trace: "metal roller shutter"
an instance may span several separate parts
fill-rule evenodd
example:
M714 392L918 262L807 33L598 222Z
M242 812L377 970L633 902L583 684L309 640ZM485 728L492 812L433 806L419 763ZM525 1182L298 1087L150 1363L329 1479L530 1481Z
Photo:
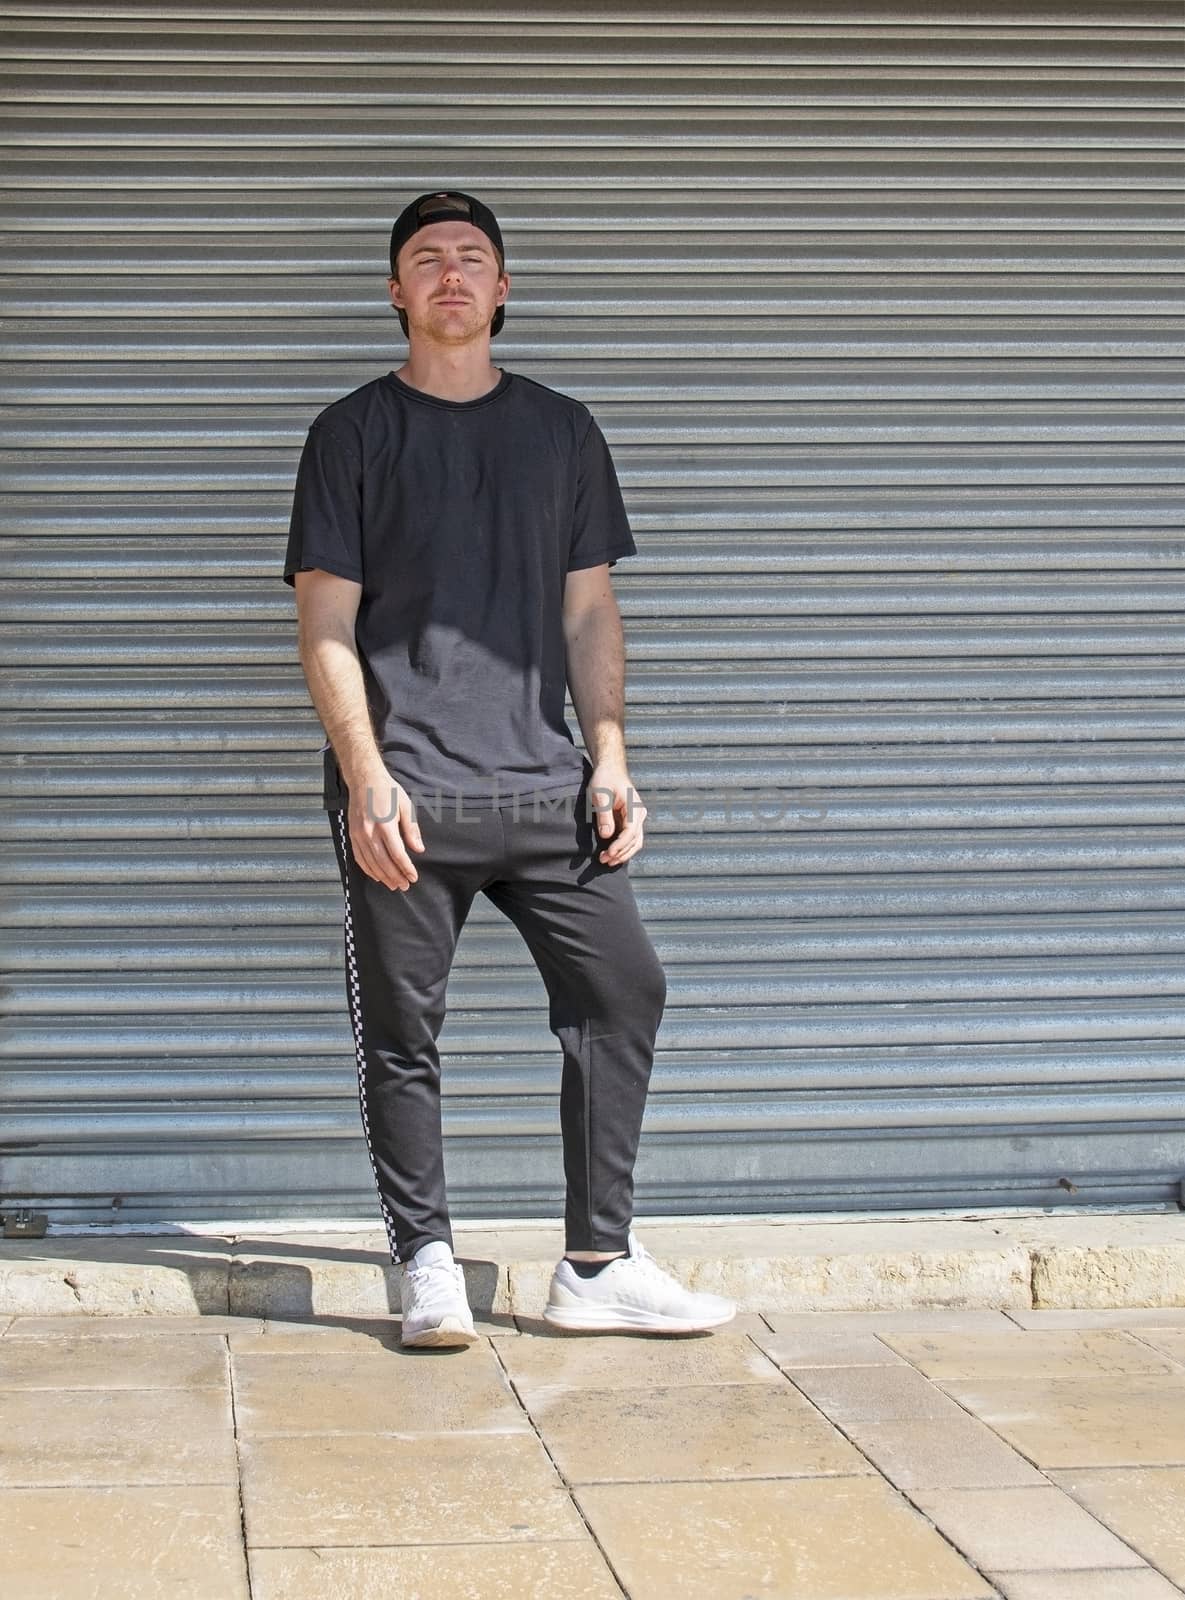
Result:
M30 1204L61 1222L378 1213L361 1133L343 981L340 891L319 791L321 735L296 660L292 597L279 580L292 480L307 421L324 403L403 359L383 283L389 222L411 194L446 182L481 193L500 214L515 282L495 360L588 401L613 445L642 554L614 573L628 633L630 765L651 810L647 848L630 873L672 983L637 1173L639 1214L1171 1201L1185 1169L1185 742L1180 379L1182 17L1177 3L757 6L488 5L319 10L276 4L6 4L3 46L7 472L3 501L8 1003L0 1205ZM450 1194L457 1217L560 1215L557 1054L539 977L514 930L480 899L461 943L442 1042Z

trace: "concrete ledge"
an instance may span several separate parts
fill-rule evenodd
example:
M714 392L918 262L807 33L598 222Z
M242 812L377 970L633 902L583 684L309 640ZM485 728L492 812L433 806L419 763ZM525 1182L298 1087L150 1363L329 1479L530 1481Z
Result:
M183 1315L226 1313L230 1254L229 1241L171 1235L159 1238L0 1240L0 1310L7 1313L45 1315L117 1315L138 1314Z
M867 1218L822 1221L712 1218L674 1223L637 1219L638 1235L660 1262L691 1286L729 1295L741 1311L842 1312L942 1309L1110 1309L1185 1307L1185 1213L980 1215L973 1219ZM382 1316L399 1309L399 1268L392 1264L382 1230L184 1234L0 1240L0 1315L93 1315ZM487 1314L539 1315L563 1241L562 1227L454 1223L454 1240L474 1309Z
M1033 1309L1107 1309L1153 1307L1179 1307L1185 1305L1185 1212L1142 1215L1134 1214L1064 1218L1044 1215L1014 1218L1008 1233L1028 1251L1032 1265Z

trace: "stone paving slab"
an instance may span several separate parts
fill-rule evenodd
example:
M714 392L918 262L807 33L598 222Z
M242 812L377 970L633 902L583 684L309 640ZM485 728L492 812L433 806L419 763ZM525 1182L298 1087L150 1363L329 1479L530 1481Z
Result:
M383 1349L271 1354L231 1352L237 1425L240 1437L251 1439L269 1435L428 1433L438 1437L454 1430L490 1432L530 1432L530 1426L489 1344L480 1344L473 1350L432 1351ZM275 1339L276 1345L287 1346L290 1341Z
M1018 1339L1002 1341L989 1334L961 1333L912 1334L899 1330L883 1332L880 1339L926 1377L939 1381L950 1379L1012 1377L1085 1379L1132 1373L1173 1373L1175 1363L1152 1348L1148 1339L1138 1339L1126 1331L1067 1330L1029 1331Z
M898 1418L875 1422L864 1418L845 1420L845 1430L852 1443L879 1472L902 1491L937 1487L960 1488L1018 1487L1043 1484L1049 1480L1018 1453L1004 1444L992 1429L973 1416L965 1413L932 1418Z
M243 1332L230 1331L227 1336L230 1350L235 1355L304 1356L355 1353L359 1354L372 1353L377 1349L398 1349L400 1342L398 1318L362 1319L348 1324L336 1319L321 1326L309 1321L287 1324L273 1319L260 1323L253 1319L243 1319L247 1326Z
M201 1337L264 1331L263 1319L241 1318L214 1313L204 1316L170 1315L166 1317L146 1313L138 1315L104 1315L90 1313L82 1320L76 1315L19 1315L9 1318L6 1329L0 1329L0 1336L39 1340L85 1336L88 1340L123 1338L141 1339L150 1333L166 1333L173 1336L194 1335Z
M252 1547L490 1544L580 1538L585 1528L566 1488L536 1436L526 1429L505 1433L467 1432L403 1435L367 1433L272 1436L246 1440L242 1447L242 1484L247 1544Z
M492 1561L488 1545L389 1546L366 1549L251 1549L250 1560L253 1600L391 1600L397 1597L438 1597L442 1600L591 1600L621 1600L622 1591L594 1540L588 1534L576 1540L537 1540L528 1545L501 1543Z
M578 1485L572 1492L631 1600L721 1600L765 1593L814 1600L985 1600L996 1591L913 1507L878 1477Z
M1185 1373L1049 1379L1016 1377L987 1380L948 1380L942 1386L952 1401L987 1422L1006 1442L1043 1470L1104 1466L1185 1465Z
M1185 1306L1160 1306L1147 1308L1133 1307L1102 1309L1034 1309L1029 1311L1010 1309L1006 1315L1021 1328L1073 1327L1078 1328L1146 1327L1153 1328L1185 1328Z
M69 1485L196 1484L233 1483L237 1479L229 1389L206 1388L129 1390L120 1388L57 1391L13 1389L1 1392L3 1427L0 1431L0 1488Z
M668 1338L603 1333L583 1338L566 1334L525 1337L499 1347L499 1356L521 1401L528 1406L534 1398L573 1386L620 1390L730 1383L783 1385L778 1368L748 1336L731 1333L727 1327L712 1333Z
M904 1361L881 1335L873 1330L844 1326L831 1329L816 1327L802 1331L772 1332L754 1336L759 1345L781 1368L827 1366L902 1365Z
M812 1368L793 1368L788 1374L796 1385L828 1416L845 1424L862 1421L921 1420L958 1422L961 1415L961 1407L939 1387L906 1363L898 1366L872 1366Z
M896 1311L795 1312L767 1308L762 1319L777 1333L809 1333L816 1331L875 1334L896 1328L913 1329L918 1326L918 1311L925 1310L925 1327L931 1331L987 1331L999 1336L1016 1331L1018 1325L1012 1311L981 1309L947 1309L927 1307Z
M980 1569L1001 1573L1038 1568L1061 1570L1138 1568L1144 1565L1140 1557L1063 1491L1051 1485L1010 1488L916 1488L909 1497L937 1528Z
M0 1490L0 1562L5 1600L128 1600L128 1596L185 1596L185 1600L250 1600L237 1484L167 1485L102 1485Z
M1176 1584L1185 1589L1185 1465L1143 1470L1105 1469L1051 1471L1050 1478Z
M1151 1349L1164 1356L1178 1369L1185 1370L1185 1328L1155 1330L1146 1327L1132 1330L1132 1336Z
M671 1477L673 1462L680 1481L869 1474L874 1470L841 1433L788 1384L771 1387L763 1383L723 1382L711 1384L629 1389L573 1387L538 1391L526 1403L530 1417L554 1462L569 1483L662 1481Z
M1114 1569L1064 1573L1047 1573L990 1574L1005 1600L1179 1600L1181 1591L1163 1577L1151 1570Z
M226 1392L228 1381L227 1354L224 1339L215 1336L172 1335L165 1327L148 1341L91 1337L87 1328L80 1328L78 1319L71 1319L73 1334L43 1339L16 1337L6 1343L0 1370L0 1394L7 1390L47 1391L92 1390L214 1389Z

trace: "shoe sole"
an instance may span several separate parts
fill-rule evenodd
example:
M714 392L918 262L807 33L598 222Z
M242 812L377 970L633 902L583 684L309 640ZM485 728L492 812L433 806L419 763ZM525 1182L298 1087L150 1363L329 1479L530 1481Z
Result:
M553 1326L574 1331L644 1331L674 1333L709 1331L733 1320L736 1315L735 1309L714 1318L678 1318L657 1313L618 1307L558 1308L548 1304L543 1311L543 1320Z
M409 1337L401 1336L401 1345L413 1347L454 1347L469 1346L478 1342L481 1336L475 1331L468 1328L457 1317L446 1317L441 1323L433 1327L423 1329Z

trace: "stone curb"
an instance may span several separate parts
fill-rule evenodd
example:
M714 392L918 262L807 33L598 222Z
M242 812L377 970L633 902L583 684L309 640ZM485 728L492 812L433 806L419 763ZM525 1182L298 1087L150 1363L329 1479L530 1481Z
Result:
M1116 1309L1185 1307L1185 1212L1072 1216L1040 1213L952 1219L761 1220L714 1218L673 1223L636 1219L638 1236L663 1265L689 1286L734 1298L740 1311L841 1312L947 1309ZM0 1241L0 1314L101 1315L383 1316L399 1310L399 1268L392 1263L381 1230L135 1234ZM560 1227L454 1223L454 1243L475 1312L538 1316L564 1240Z

